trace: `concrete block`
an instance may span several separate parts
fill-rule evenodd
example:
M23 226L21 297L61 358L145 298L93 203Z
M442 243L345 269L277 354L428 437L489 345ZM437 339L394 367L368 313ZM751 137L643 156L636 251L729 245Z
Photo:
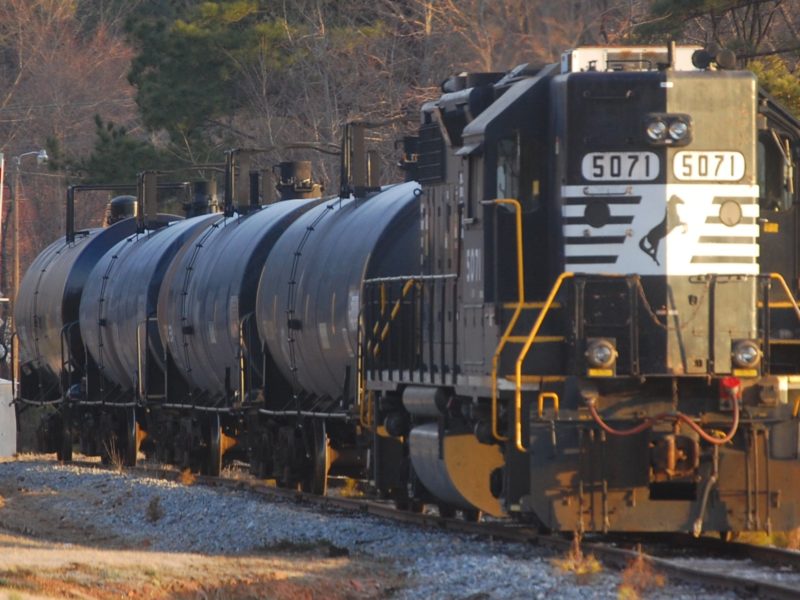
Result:
M0 456L11 456L15 454L17 450L17 431L15 411L15 407L11 403L13 399L11 381L0 379Z

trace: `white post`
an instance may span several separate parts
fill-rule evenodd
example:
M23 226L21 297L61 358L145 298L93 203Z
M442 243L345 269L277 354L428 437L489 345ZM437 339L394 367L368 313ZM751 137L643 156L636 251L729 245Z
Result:
M4 156L2 152L0 152L0 249L3 248L2 230L4 212L3 211L4 207L3 203L4 193L4 177L5 173ZM5 289L0 289L0 302L8 302L8 298ZM6 256L2 255L0 258L0 269L5 269L5 260Z

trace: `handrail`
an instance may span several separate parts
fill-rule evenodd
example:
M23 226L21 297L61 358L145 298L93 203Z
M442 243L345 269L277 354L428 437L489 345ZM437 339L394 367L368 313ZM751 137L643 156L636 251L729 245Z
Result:
M368 429L369 425L366 418L366 410L365 406L366 400L366 377L365 370L366 366L365 362L366 348L364 347L365 343L364 321L362 308L359 315L358 324L357 349L358 347L357 362L357 399L359 415L359 423L363 428ZM363 305L363 291L362 293L362 307Z
M373 356L379 356L381 343L385 341L389 333L391 324L396 318L399 313L404 298L408 295L409 291L420 284L413 278L409 278L403 286L400 297L396 301L383 328L379 328L380 320L376 321L373 334L376 336L380 330L380 338L372 347ZM381 317L384 317L386 307L389 303L385 293L385 284L382 282L380 287L381 291ZM369 351L372 342L368 342L367 347Z
M558 417L560 401L559 396L556 392L540 392L538 396L538 417L542 418L544 412L544 408L545 400L549 399L552 401L555 414L556 417Z
M144 397L144 377L143 370L142 351L141 334L142 326L148 323L149 317L144 320L137 323L136 330L137 360L137 377L136 386L137 400L141 401Z
M782 275L778 273L770 273L769 275L770 279L773 279L779 282L788 299L790 300L790 307L793 308L796 315L800 322L800 307L794 297L788 285Z
M509 205L515 208L517 260L518 301L513 315L499 342L492 359L492 373L491 377L492 389L491 418L491 428L493 437L498 441L508 441L509 437L500 435L498 428L498 402L497 377L499 358L511 335L521 314L525 301L523 240L522 229L522 208L520 202L515 199L497 199L480 202L484 205Z
M239 390L239 402L243 402L245 397L246 387L246 377L245 350L244 330L246 321L253 313L249 313L239 320L238 327L238 342L237 357L238 379L237 383Z
M527 451L522 439L522 365L530 348L533 344L547 314L565 280L574 276L573 272L565 272L560 274L553 286L545 302L544 308L540 312L534 325L517 359L515 367L515 411L514 415L515 425L515 446L518 451L523 452Z

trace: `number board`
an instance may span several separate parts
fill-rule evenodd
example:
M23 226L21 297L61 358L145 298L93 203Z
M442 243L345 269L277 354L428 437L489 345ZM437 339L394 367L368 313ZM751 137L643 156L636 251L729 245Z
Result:
M592 181L630 181L653 180L659 176L659 157L653 152L599 152L586 154L582 160L582 176L586 179Z
M733 151L680 151L675 154L673 161L673 171L676 178L683 181L739 181L745 175L745 159L741 153Z

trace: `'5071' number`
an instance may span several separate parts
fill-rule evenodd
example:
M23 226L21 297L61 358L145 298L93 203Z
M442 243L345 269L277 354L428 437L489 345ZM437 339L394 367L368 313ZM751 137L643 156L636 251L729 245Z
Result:
M589 153L582 158L582 176L588 181L630 181L653 180L659 176L659 160L657 154L650 152L601 152L599 153Z
M676 179L684 181L688 180L697 181L738 181L745 175L745 159L741 153L730 151L682 151L676 153L673 160L673 171Z

